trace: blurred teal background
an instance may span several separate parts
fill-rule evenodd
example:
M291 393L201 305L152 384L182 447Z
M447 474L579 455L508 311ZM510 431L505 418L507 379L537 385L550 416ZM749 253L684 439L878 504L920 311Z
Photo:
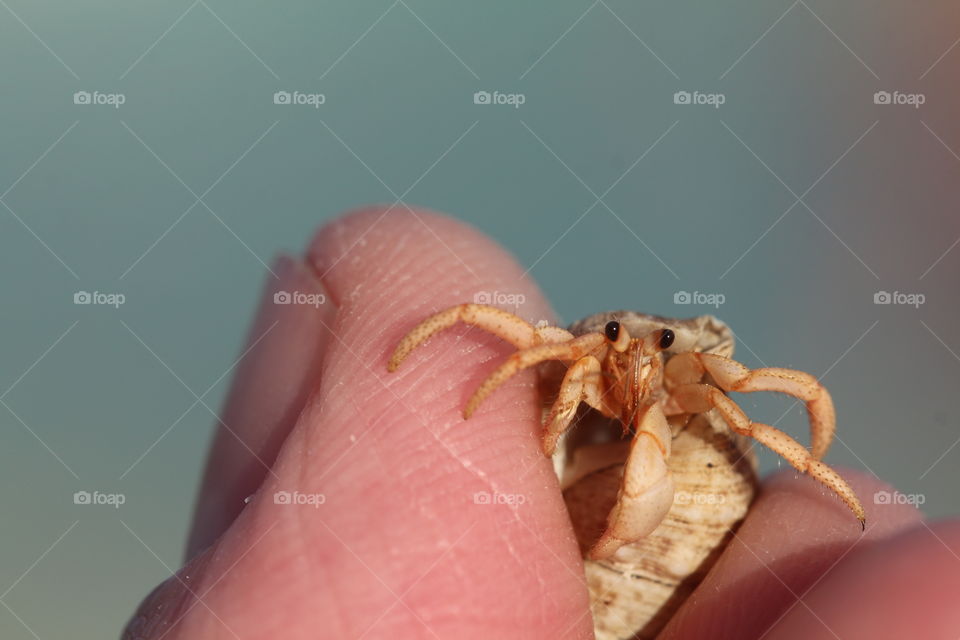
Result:
M790 366L822 375L839 408L839 436L828 462L871 470L909 495L919 494L933 517L957 512L960 453L956 400L960 374L957 275L960 264L960 127L957 123L960 11L946 2L634 3L621 0L541 3L317 2L0 2L0 81L4 87L0 123L0 361L2 517L0 528L0 638L114 638L142 596L179 564L214 417L191 394L218 409L230 378L216 382L238 356L269 261L280 251L299 252L316 227L346 209L399 198L470 221L510 249L540 283L565 323L600 310L627 308L675 316L716 313L740 336L739 358L749 366ZM793 404L783 397L738 397L751 417L772 423ZM78 291L124 294L122 307L73 304ZM75 491L121 493L123 506L73 504ZM273 103L277 91L324 95L321 106ZM873 303L880 291L925 295L922 306ZM474 104L474 93L523 94L523 105ZM877 91L924 95L924 105L874 103ZM75 92L123 95L123 105L74 104ZM723 295L722 306L674 303L680 292ZM723 105L676 104L674 94L723 94ZM779 425L802 438L806 430L802 407L793 407ZM767 472L782 464L765 449L759 456Z

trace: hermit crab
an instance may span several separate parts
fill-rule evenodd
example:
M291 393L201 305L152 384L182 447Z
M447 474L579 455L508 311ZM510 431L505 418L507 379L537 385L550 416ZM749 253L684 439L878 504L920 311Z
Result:
M467 420L487 396L519 371L555 360L567 366L545 418L542 448L546 456L553 456L582 403L619 423L623 435L633 432L615 501L607 516L604 530L586 552L590 560L610 559L621 547L645 538L659 526L676 501L676 489L668 464L675 435L700 414L718 415L732 432L757 440L834 492L864 525L865 511L852 489L838 473L821 461L832 441L835 429L835 410L829 393L811 374L783 368L750 369L730 358L733 350L732 334L721 321L708 315L683 321L631 312L614 312L594 315L565 329L559 327L531 324L509 312L484 304L459 304L424 319L399 342L387 365L394 372L413 349L440 331L462 322L492 333L518 349L485 380L468 401L462 413ZM774 391L790 395L805 403L810 422L811 446L809 450L782 430L750 420L726 392Z

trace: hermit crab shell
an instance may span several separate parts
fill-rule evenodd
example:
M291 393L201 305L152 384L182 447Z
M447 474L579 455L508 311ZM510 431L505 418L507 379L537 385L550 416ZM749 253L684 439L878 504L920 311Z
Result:
M596 637L600 640L654 638L714 564L747 512L757 489L757 462L748 440L732 432L714 410L705 414L670 421L673 432L672 452L667 462L675 487L675 501L660 526L644 539L621 548L612 558L601 561L585 560L586 579L589 589ZM622 425L584 407L554 458L554 466L563 488L564 497L582 552L586 552L604 530L608 513L615 503L630 440L622 437ZM573 334L601 331L608 321L618 319L634 337L662 328L670 328L677 334L674 344L664 357L684 351L703 351L731 357L734 346L733 334L725 324L710 315L687 319L675 319L623 311L598 314L571 325ZM546 410L552 405L563 369L547 366L541 372Z

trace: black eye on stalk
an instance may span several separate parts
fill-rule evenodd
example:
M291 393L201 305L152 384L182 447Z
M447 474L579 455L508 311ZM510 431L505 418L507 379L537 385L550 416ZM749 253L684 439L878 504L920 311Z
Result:
M606 324L604 331L606 338L612 342L616 342L618 338L620 329L620 323L617 321L611 321Z
M661 334L659 343L659 347L663 350L668 349L673 343L675 339L675 335L673 331L669 329L664 329Z

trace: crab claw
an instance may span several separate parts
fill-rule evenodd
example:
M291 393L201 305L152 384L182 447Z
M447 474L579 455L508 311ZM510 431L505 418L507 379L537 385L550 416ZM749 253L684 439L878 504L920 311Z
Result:
M671 432L660 406L654 403L645 413L639 424L624 469L617 501L608 516L606 530L588 552L588 558L595 560L609 558L622 546L646 537L658 527L674 503L674 485L667 466L666 459L670 452Z

